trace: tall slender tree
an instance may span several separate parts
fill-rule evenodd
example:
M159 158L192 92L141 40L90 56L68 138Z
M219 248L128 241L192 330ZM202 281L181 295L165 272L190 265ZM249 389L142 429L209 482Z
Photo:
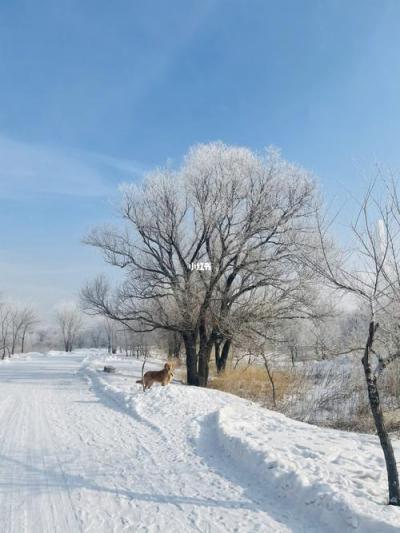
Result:
M396 185L392 183L386 186L387 195L382 201L373 195L378 184L373 183L363 199L356 221L352 226L353 241L350 250L341 253L335 248L321 217L318 218L319 236L318 248L304 257L304 261L314 269L329 285L345 294L351 295L360 302L360 307L368 318L361 361L363 367L370 408L385 459L388 483L389 504L400 505L400 492L397 465L390 437L386 427L380 394L379 378L386 367L400 356L400 224L400 206Z

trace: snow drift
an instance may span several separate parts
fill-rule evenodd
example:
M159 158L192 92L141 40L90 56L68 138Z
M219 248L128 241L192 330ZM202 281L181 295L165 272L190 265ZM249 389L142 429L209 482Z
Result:
M242 483L244 491L266 508L275 507L275 513L292 531L343 531L352 530L386 533L399 531L400 509L386 505L386 474L382 452L377 437L322 428L292 420L278 413L268 411L250 402L222 392L174 385L163 388L156 386L146 393L127 376L139 374L141 362L121 363L119 375L106 375L98 372L105 361L92 360L82 369L102 402L117 402L121 409L144 421L167 441L172 439L177 446L196 454L224 476ZM396 454L400 457L399 441L395 441ZM118 360L112 363L118 368Z

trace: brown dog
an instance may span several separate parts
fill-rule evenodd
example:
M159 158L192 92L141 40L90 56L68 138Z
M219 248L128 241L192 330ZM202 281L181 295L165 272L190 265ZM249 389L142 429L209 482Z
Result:
M154 382L159 382L163 386L169 384L173 377L172 367L169 363L165 363L164 368L159 371L147 371L144 375L142 380L138 380L135 382L143 384L143 389L145 390L150 388Z

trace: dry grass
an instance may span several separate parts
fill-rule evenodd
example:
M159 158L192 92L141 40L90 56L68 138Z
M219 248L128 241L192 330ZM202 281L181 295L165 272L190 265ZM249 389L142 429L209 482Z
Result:
M276 409L290 417L317 425L339 429L374 434L376 431L370 409L362 370L356 365L349 375L334 365L327 369L321 369L321 373L316 373L314 369L308 370L299 365L294 368L277 369L272 372L276 390ZM210 375L208 387L230 393L255 402L264 407L273 409L272 390L268 375L264 367L260 365L245 366L234 368L228 367L223 374L217 374L212 358L210 364ZM400 434L400 361L398 366L393 365L380 384L386 426L390 432ZM182 361L180 365L175 365L175 378L186 383L186 366ZM173 358L172 363L178 362ZM318 386L321 382L326 385Z
M167 361L171 365L173 372L174 376L174 380L179 381L183 383L186 383L186 365L183 363L181 359L174 357L169 357L168 356Z
M266 370L260 366L251 366L246 368L226 369L223 374L212 376L209 382L209 388L212 388L237 395L237 396L257 402L264 406L272 408L272 388ZM274 371L273 375L276 391L276 400L278 405L290 388L293 380L292 373L288 370Z
M173 369L177 369L182 367L183 365L182 361L179 358L175 357L168 357L167 360L167 362L171 365Z

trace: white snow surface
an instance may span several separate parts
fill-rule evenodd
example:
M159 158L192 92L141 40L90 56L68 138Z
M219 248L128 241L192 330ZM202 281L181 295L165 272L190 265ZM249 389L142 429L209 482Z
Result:
M172 383L166 387L155 386L145 393L135 381L140 376L142 362L111 357L98 350L82 350L68 354L53 351L48 354L35 353L0 364L0 533L151 532L341 532L354 531L379 533L400 532L400 508L386 505L387 493L385 466L377 437L320 428L292 420L229 394ZM116 367L116 374L100 372L105 363ZM146 363L146 370L161 367L160 361ZM395 452L400 459L400 444L394 441Z

